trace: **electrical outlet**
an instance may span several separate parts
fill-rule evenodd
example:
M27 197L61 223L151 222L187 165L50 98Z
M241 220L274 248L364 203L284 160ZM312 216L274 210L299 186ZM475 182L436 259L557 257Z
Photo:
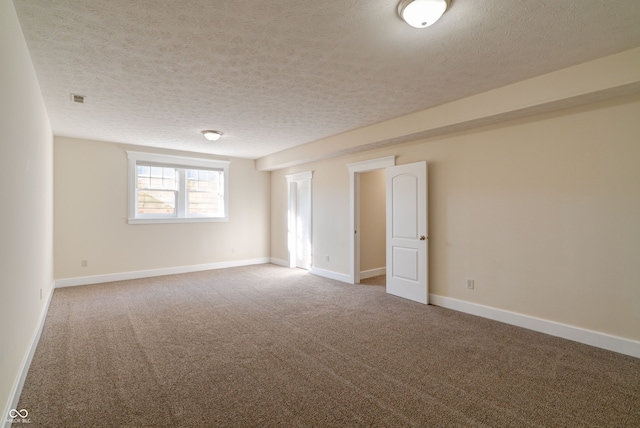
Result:
M236 250L235 248L231 248L231 253L234 254L235 254Z
M475 289L474 288L474 280L472 279L467 279L467 288L471 290Z
M330 256L328 255L326 255L326 262L329 262L330 260Z
M86 260L81 260L81 267L88 267L88 261Z

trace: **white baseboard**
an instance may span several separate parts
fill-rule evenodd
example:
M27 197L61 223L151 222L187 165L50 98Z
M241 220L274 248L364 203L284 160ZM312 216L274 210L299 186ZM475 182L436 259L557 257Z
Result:
M312 268L308 271L312 274L323 277L343 282L351 284L353 283L352 277L349 275L339 273L315 267L310 267Z
M525 328L539 332L597 347L635 357L640 358L640 342L568 325L530 316L495 308L438 295L429 294L429 303L438 306Z
M37 327L31 339L28 351L22 362L15 382L12 389L5 409L1 416L2 426L11 427L10 419L8 417L10 410L17 408L20 396L34 355L43 329L46 317L53 294L55 286L56 285L52 283L40 314Z
M381 268L373 269L362 271L360 273L360 279L365 279L382 275L386 275L386 269L387 268L383 267Z
M290 267L290 264L288 260L284 260L275 258L270 258L270 263L273 264L285 267Z
M55 281L55 287L58 288L102 283L143 278L195 272L225 268L270 263L270 258L253 259L214 263L167 268L149 270L126 272L100 275L60 279Z

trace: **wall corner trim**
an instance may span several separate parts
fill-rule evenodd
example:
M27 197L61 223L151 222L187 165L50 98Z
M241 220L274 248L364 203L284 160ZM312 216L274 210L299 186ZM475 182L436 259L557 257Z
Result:
M290 267L289 265L289 261L276 258L270 258L270 263L276 265L286 267Z
M505 323L562 338L634 357L640 358L640 342L603 333L517 313L438 295L429 294L429 304Z
M309 271L311 274L331 279L346 283L353 284L351 276L344 274L319 268L315 267L311 267Z
M54 291L54 283L52 283L41 311L36 329L33 334L27 353L25 354L5 408L2 414L3 420L7 414L8 415L11 409L17 408L18 404L26 378L42 332ZM2 425L3 426L11 427L10 423L5 421Z
M187 273L226 268L270 263L270 258L258 258L256 259L251 259L214 263L166 268L138 271L125 272L72 278L61 279L55 280L55 288L60 288L74 286L79 286L143 278L168 275Z
M386 275L386 267L382 267L382 268L373 269L362 271L360 273L360 279L365 279L378 276L385 275Z

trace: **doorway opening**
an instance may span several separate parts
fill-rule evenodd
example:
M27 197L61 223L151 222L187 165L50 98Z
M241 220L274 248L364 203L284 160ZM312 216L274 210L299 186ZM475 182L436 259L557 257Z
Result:
M361 254L363 245L361 225L361 196L362 191L361 186L362 178L361 174L374 171L385 171L386 168L395 165L395 156L388 157L348 164L350 179L350 229L352 232L350 243L350 279L353 284L357 284L361 282L361 276L381 276L376 274L375 270L382 267L364 264L369 267L369 272L362 270L362 259ZM368 236L364 242L366 244L371 236ZM382 226L382 232L384 233L386 227ZM386 262L383 266L386 273ZM384 188L381 193L385 194ZM368 199L366 203L371 203ZM370 179L367 176L365 180Z
M289 267L310 270L313 264L312 243L312 188L311 184L312 172L309 172L286 175L288 186L288 233Z
M357 186L356 193L359 197L356 198L356 211L358 212L356 240L359 240L359 248L360 284L386 286L386 172L384 168L376 170L359 172L356 182Z

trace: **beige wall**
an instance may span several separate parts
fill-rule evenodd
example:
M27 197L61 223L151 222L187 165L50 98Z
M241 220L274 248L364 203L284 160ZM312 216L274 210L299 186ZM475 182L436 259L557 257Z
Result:
M52 261L53 257L53 201L53 153L51 128L41 95L39 86L12 2L2 0L0 8L0 102L0 198L2 205L0 228L0 407L0 420L4 421L9 410L11 393L17 383L20 369L27 355L52 285L53 277Z
M385 183L386 175L384 170L377 170L360 173L360 245L361 249L360 254L360 268L361 272L376 269L385 268L386 264L386 196Z
M274 172L272 217L276 223L287 214L279 196L285 189L283 174L314 169L314 255L332 254L331 263L317 257L314 266L344 274L349 274L348 216L349 180L346 164L396 154L398 165L425 159L429 165L429 280L432 293L635 340L640 340L640 288L637 283L640 276L640 139L640 96L629 97L460 133L372 151ZM286 248L286 236L275 222L272 230L272 256L280 258ZM475 279L475 290L466 290L466 278Z
M281 261L288 261L287 236L287 183L285 175L307 171L313 171L312 186L312 217L313 263L314 267L336 272L344 273L349 271L349 261L346 257L345 249L349 248L349 222L344 220L348 218L349 212L349 190L348 186L349 178L348 172L342 160L337 159L324 162L309 164L294 168L273 171L271 181L271 218L273 219L271 233L271 257ZM325 259L329 255L329 262Z
M55 166L55 229L55 278L59 279L246 260L269 257L269 237L270 173L255 171L253 160L231 159L230 169L229 222L127 225L127 149L144 150L148 149L117 144L56 137L54 146ZM81 260L87 260L89 266L81 268ZM195 154L175 152L183 157Z

